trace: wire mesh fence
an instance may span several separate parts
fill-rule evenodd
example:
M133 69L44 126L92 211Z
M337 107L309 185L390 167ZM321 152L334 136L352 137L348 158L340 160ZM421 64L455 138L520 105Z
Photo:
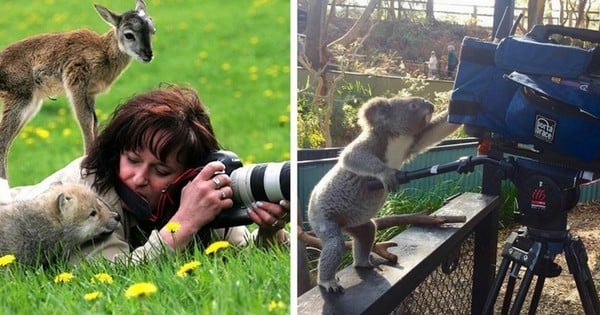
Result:
M468 314L471 310L471 300L474 259L474 238L472 233L462 244L452 251L446 260L441 262L437 269L433 272L408 296L403 301L392 313L395 315L408 315L417 314L421 315L430 314Z

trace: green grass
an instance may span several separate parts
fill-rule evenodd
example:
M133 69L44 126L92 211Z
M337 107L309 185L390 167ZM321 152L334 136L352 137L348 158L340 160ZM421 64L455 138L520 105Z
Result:
M290 2L282 0L226 1L146 0L148 12L156 24L157 32L153 42L155 58L150 64L144 64L134 61L115 82L109 92L97 96L96 107L102 125L107 120L114 107L134 94L158 87L161 82L191 85L197 89L203 102L209 107L216 134L226 148L237 153L245 163L289 160L290 156L290 31ZM16 139L9 154L9 180L12 186L35 183L83 153L81 134L64 96L58 96L56 101L46 100L39 113ZM0 49L17 40L39 33L88 28L101 34L110 28L95 11L92 3L99 3L119 13L132 8L135 1L20 0L0 2Z
M197 89L203 101L209 108L217 136L225 147L236 152L245 163L289 160L290 156L290 18L290 2L282 0L223 1L146 0L148 11L157 26L154 48L155 59L148 65L133 61L108 92L97 97L95 106L102 125L107 120L114 107L134 94L158 87L162 82L191 85ZM153 263L133 268L115 267L104 264L84 264L75 268L65 265L47 270L31 269L15 264L0 268L0 296L4 302L0 306L0 314L70 314L74 313L157 314L281 314L290 312L290 269L289 247L264 251L252 247L241 249L228 249L225 262L208 257L201 252L173 257L164 257ZM9 154L9 178L11 187L36 183L83 153L81 134L64 96L58 96L56 100L46 100L40 112L24 129L15 141ZM0 49L17 40L39 33L88 28L103 34L110 28L95 12L92 3L99 3L117 12L122 12L133 7L135 1L20 0L0 2ZM149 281L158 287L157 293L142 299L126 299L125 290L133 283ZM191 277L182 279L174 275L180 266L191 260L198 260L202 264ZM114 279L113 285L93 284L89 280L99 272L108 272ZM54 277L61 272L71 272L76 277L69 283L54 283ZM103 294L97 301L86 301L83 295L98 290Z
M105 262L87 263L74 267L66 265L56 266L44 271L40 269L30 269L16 263L0 267L0 279L4 285L0 286L0 292L3 302L0 306L0 314L290 314L289 293L289 251L276 247L264 250L251 246L244 248L229 247L219 251L214 255L207 255L199 251L185 255L167 256L155 263L143 264L134 268L127 268L123 265L112 266ZM149 282L158 289L155 293L137 297L126 297L126 291L130 286L142 282ZM183 277L176 275L181 267L192 261L199 262L199 266ZM62 273L69 273L74 276L69 282L56 282L56 277ZM112 279L112 283L101 282L95 276L101 273L107 273ZM85 295L93 292L100 292L100 296L93 300L86 300Z

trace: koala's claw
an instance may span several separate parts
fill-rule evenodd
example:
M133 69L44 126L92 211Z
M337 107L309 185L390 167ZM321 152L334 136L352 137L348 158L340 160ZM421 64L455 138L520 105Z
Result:
M332 293L344 293L344 288L335 280L328 280L330 281L320 282L319 281L319 285L327 292Z
M386 172L386 173L383 178L383 182L386 190L391 193L397 191L400 185L397 180L396 175L396 171L392 169L391 169Z

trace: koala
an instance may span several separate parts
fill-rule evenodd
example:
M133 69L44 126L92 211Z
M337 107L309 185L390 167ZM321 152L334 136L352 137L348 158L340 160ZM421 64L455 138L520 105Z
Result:
M391 98L375 97L361 106L358 115L361 132L341 153L338 162L315 186L309 199L308 214L310 224L315 234L321 239L323 246L318 266L318 284L329 292L344 292L334 276L342 259L344 248L343 232L348 233L353 239L353 266L358 267L366 267L371 268L370 253L374 243L377 228L372 219L381 208L390 192L396 191L399 186L395 176L398 169L414 155L421 152L445 138L456 130L459 126L447 122L447 111L433 118L434 106L425 99L416 97L397 97ZM369 188L369 181L378 180L384 185L378 189Z
M29 199L16 200L9 204L0 205L0 256L12 253L21 264L33 266L37 264L48 265L55 262L59 259L68 257L69 251L88 241L111 233L116 229L120 219L118 213L111 211L108 205L89 188L83 185L54 183L47 190Z

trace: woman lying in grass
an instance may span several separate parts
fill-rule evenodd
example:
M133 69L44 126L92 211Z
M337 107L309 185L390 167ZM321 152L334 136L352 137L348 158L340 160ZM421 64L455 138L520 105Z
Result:
M147 92L133 97L116 108L111 119L96 139L88 155L75 160L37 185L13 188L11 192L15 199L29 195L57 181L84 184L94 188L110 206L122 218L120 226L110 236L87 243L69 258L72 262L100 257L104 257L111 261L136 262L151 260L164 253L181 251L193 244L208 244L215 240L224 239L235 245L245 245L250 240L286 241L287 233L282 229L289 220L289 202L283 199L279 204L268 202L255 202L248 210L249 218L259 226L255 234L251 235L245 225L222 229L214 229L209 226L218 214L233 206L230 176L224 173L225 165L218 161L208 162L195 177L186 177L187 171L202 166L209 153L220 149L207 112L195 91L190 88L172 86ZM178 200L171 200L165 194L169 185L174 183L183 186Z

